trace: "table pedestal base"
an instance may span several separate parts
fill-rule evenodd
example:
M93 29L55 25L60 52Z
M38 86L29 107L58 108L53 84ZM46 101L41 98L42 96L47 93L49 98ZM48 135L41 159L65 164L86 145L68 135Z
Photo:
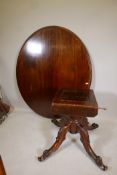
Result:
M55 142L51 147L50 149L44 151L41 157L38 157L38 160L41 161L45 160L48 157L59 148L62 143L65 139L67 132L69 132L73 134L79 133L80 135L80 139L83 144L84 147L86 151L89 155L94 161L97 165L99 167L103 170L106 170L107 168L108 167L104 165L101 157L96 155L92 148L90 144L89 133L88 135L88 130L92 130L97 128L98 126L98 124L92 123L94 124L90 125L86 117L80 117L77 119L67 118L63 118L59 120L53 119L52 122L59 127L60 127L58 134L58 135Z

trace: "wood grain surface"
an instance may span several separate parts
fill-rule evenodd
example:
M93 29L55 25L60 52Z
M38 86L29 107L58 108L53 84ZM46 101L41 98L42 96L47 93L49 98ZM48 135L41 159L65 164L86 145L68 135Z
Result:
M92 71L91 67L90 58L86 48L81 40L74 33L67 29L62 27L56 26L49 26L40 29L31 35L25 42L20 50L17 62L16 73L17 81L19 89L23 98L32 110L44 117L52 118L57 116L52 116L51 106L52 100L56 92L61 89L89 89L90 87L92 75Z

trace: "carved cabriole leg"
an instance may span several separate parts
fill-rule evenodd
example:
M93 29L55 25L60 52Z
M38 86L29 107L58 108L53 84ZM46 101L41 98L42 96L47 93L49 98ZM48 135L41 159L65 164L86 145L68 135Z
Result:
M87 152L96 163L102 170L106 170L107 168L108 167L104 165L102 161L102 158L101 157L96 155L92 149L90 145L89 135L87 129L79 125L78 125L81 138L81 142L83 143L84 147Z
M42 156L38 158L39 161L43 161L44 160L48 157L59 148L62 143L65 139L66 134L68 131L73 134L80 132L81 140L83 144L85 149L90 156L95 162L102 170L106 170L107 168L108 167L104 165L100 156L97 156L93 150L90 145L89 134L88 135L88 130L96 129L98 126L98 125L94 123L91 125L89 125L88 119L85 117L80 117L77 119L71 117L65 118L67 117L63 117L63 118L58 120L56 119L52 120L53 123L59 127L60 127L60 129L58 133L58 135L55 142L50 149L44 151Z
M55 142L50 149L44 151L42 156L40 157L38 157L39 162L40 161L43 161L44 160L48 157L59 148L62 143L65 139L66 133L67 133L69 129L70 123L66 125L62 127L61 127L58 133L58 135Z

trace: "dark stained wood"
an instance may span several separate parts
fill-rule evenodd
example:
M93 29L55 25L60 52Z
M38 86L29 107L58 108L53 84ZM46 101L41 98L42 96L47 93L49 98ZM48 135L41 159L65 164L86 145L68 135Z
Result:
M47 158L60 147L60 146L65 139L65 137L68 131L73 134L77 133L78 131L80 134L80 139L83 144L86 151L93 160L97 165L101 169L105 171L107 168L108 167L104 165L101 157L95 154L95 153L92 148L90 144L89 135L87 130L94 129L97 127L94 123L89 129L89 125L86 117L80 117L80 119L75 119L75 120L71 118L67 118L67 121L66 118L62 118L57 124L57 126L59 122L59 126L61 125L60 129L59 130L58 135L54 144L48 149L43 152L42 156L38 157L38 160L41 161L45 160ZM57 120L55 119L54 119L55 121Z
M58 91L53 99L52 104L52 110L55 115L61 114L65 115L69 115L75 118L75 117L78 118L78 116L91 117L93 117L97 115L98 113L98 106L93 90L69 90L63 89Z
M0 157L0 175L6 175L3 163L1 156Z
M44 151L42 156L40 157L38 157L39 162L40 161L43 161L44 160L48 157L59 148L62 143L65 139L65 137L69 129L70 125L70 123L66 125L65 125L62 127L60 129L58 133L58 137L57 135L56 140L55 142L50 149Z
M57 119L53 119L52 122L59 127L61 132L61 129L67 126L67 131L68 131L73 134L80 133L81 141L86 151L89 155L102 170L106 170L107 168L108 167L104 165L101 157L96 155L92 148L91 147L89 137L88 130L92 130L98 128L98 124L94 123L91 126L89 123L87 117L93 117L97 115L98 111L98 106L93 90L89 89L76 90L66 89L60 89L55 95L52 102L52 108L53 114L58 115L62 115L63 117L58 121ZM63 129L63 132L57 139L55 143L50 149L45 151L39 159L41 161L45 159L51 154L59 147L61 142L60 142L63 137L64 133L66 136L66 131L65 133Z
M31 35L26 41L22 47L18 57L16 73L18 85L20 91L22 96L27 104L36 112L44 117L55 118L59 116L53 116L51 109L52 100L56 92L60 89L89 89L91 83L92 73L90 59L89 55L83 43L74 33L67 29L62 27L54 26L47 26L49 27L42 28Z
M94 124L90 125L87 118L89 116L93 117L97 115L98 111L98 106L93 90L87 89L78 90L66 89L60 89L55 95L52 102L52 110L53 114L62 116L61 119L57 120L58 119L52 119L52 122L60 128L58 135L55 142L50 149L44 151L41 157L38 158L39 162L44 160L59 148L65 138L66 135L68 131L72 134L80 133L80 139L86 151L89 155L102 170L106 170L107 166L104 165L101 157L96 155L91 146L90 143L89 137L88 130L92 130L98 128L98 124L92 123Z
M49 149L44 151L41 157L38 157L39 162L44 160L59 148L62 143L65 139L67 132L69 132L73 134L80 133L81 141L83 144L85 149L90 156L95 162L102 170L106 170L108 168L103 163L101 157L96 155L90 145L88 130L92 130L98 128L98 125L94 123L91 126L89 123L87 117L93 117L97 115L98 111L98 106L93 90L90 90L90 86L91 82L92 74L90 59L89 55L83 43L74 33L69 30L62 27L54 26L50 26L41 29L31 35L26 41L22 47L18 57L16 73L17 73L17 80L20 91L24 99L29 106L36 112L42 116L52 118L52 122L60 128L55 142Z

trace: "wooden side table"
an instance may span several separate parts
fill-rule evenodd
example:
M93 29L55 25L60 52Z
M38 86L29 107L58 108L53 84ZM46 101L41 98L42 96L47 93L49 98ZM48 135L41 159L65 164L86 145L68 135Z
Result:
M0 175L6 175L3 163L1 156L0 157Z

